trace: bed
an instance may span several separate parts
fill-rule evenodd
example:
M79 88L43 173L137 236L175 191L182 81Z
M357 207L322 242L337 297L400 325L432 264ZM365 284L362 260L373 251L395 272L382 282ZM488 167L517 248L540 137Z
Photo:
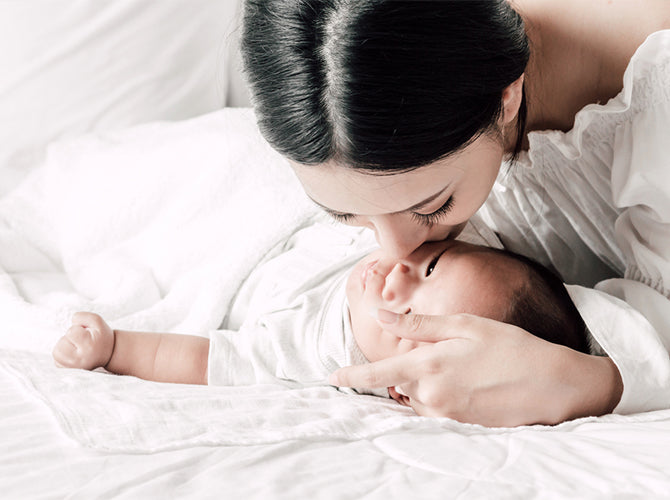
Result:
M386 399L346 393L329 386L285 386L209 387L152 383L130 377L55 368L49 352L77 309L98 312L117 327L205 335L222 324L228 303L245 277L270 249L297 228L320 216L301 190L285 161L272 151L259 134L241 80L234 46L239 3L213 0L121 1L30 0L0 3L0 74L7 75L0 84L0 405L0 488L3 498L529 498L661 498L670 495L670 411L585 418L558 425L496 429L416 416L411 410Z

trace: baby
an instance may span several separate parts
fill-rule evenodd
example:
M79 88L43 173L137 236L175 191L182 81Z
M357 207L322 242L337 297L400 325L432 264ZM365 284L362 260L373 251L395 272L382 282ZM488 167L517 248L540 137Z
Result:
M111 372L162 382L228 385L267 383L325 384L329 374L339 367L383 359L416 348L420 343L398 338L383 331L370 312L379 307L399 313L442 314L468 313L514 324L541 338L584 352L588 351L584 324L560 280L540 265L514 254L457 240L426 243L405 259L387 263L378 250L361 257L362 252L334 230L317 224L302 230L253 272L240 290L224 324L227 329L210 332L209 337L114 330L97 314L75 313L70 328L54 347L53 356L58 366L88 369L102 367ZM359 388L359 392L380 393Z

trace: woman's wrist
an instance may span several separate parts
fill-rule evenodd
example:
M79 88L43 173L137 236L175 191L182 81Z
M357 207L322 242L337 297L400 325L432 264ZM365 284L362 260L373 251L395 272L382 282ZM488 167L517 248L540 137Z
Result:
M561 421L590 416L599 416L611 413L620 401L623 391L623 383L618 369L613 361L608 357L590 355L567 349L566 355L559 366L559 375L566 389L568 404L564 408L565 413Z
M597 365L594 375L593 385L599 389L593 393L597 396L597 401L594 401L595 405L595 412L592 412L593 415L602 415L612 413L621 399L623 391L623 382L617 366L609 357L603 356L589 356L592 363Z

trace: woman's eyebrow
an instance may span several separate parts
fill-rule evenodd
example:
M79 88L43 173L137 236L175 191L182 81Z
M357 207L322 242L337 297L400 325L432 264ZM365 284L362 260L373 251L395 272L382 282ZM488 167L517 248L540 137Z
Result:
M419 210L419 209L423 208L441 195L446 191L450 184L447 184L444 188L420 202L412 206L400 211L392 212L392 214L397 214ZM339 212L331 209L321 204L312 198L308 196L313 202L327 213L336 216L355 216L355 214Z

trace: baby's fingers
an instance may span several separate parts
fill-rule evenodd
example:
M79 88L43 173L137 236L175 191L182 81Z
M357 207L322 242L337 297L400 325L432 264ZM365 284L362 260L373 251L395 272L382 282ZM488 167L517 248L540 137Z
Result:
M89 312L75 312L72 317L72 325L77 326L92 328L101 328L105 323L103 319L97 314Z
M76 360L77 347L70 339L67 335L62 337L61 337L54 347L52 354L56 365L60 367L67 367L69 368L76 367Z
M105 345L97 329L91 329L78 325L72 325L65 334L58 342L53 351L53 356L56 364L62 367L89 369L93 369L103 365Z
M101 334L100 330L93 326L83 326L75 324L67 330L66 334L75 345L79 348L84 348L91 345L97 341Z

